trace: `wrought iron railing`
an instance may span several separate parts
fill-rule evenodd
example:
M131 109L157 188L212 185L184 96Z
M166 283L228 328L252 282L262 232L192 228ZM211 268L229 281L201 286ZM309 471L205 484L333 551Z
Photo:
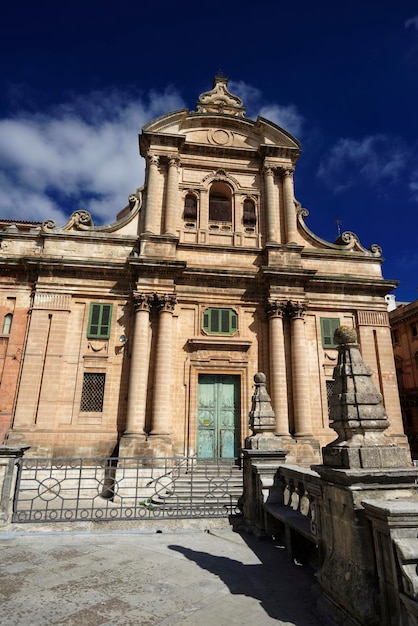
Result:
M158 458L44 459L22 459L17 481L13 517L14 523L84 521L213 517L224 517L238 512L237 502L242 492L242 472L233 461L202 461L188 457Z

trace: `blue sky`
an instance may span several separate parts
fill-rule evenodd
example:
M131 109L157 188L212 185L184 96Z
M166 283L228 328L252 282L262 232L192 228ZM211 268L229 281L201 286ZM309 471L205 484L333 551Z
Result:
M91 211L96 223L110 222L127 202L128 195L143 183L144 164L138 155L137 136L143 124L160 114L183 107L194 109L198 94L211 88L213 76L219 69L230 78L230 90L242 96L250 118L260 114L283 126L301 141L303 151L295 173L295 197L309 210L308 227L321 237L333 242L337 236L337 218L343 230L355 231L366 248L375 242L383 247L383 277L402 281L395 293L398 301L410 301L418 298L418 1L325 2L262 0L247 8L235 1L212 3L123 0L74 0L70 3L16 1L3 8L0 42L0 218L39 220L50 218L62 225L71 212L82 207Z

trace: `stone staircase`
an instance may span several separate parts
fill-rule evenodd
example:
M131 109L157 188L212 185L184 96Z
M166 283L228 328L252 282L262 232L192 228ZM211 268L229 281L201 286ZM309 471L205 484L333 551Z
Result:
M162 508L164 512L184 510L184 512L190 511L197 516L212 516L239 513L237 505L243 490L243 478L242 469L236 465L228 463L205 462L201 463L195 462L191 467L181 467L169 477L167 476L165 483L160 480L149 503L154 507Z

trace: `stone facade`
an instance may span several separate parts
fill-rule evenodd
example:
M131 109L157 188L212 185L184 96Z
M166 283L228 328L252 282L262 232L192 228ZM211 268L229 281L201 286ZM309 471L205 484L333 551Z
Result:
M418 460L418 300L408 304L401 304L389 313L397 378L399 389L404 427L410 446L412 457Z
M88 212L76 211L62 228L50 220L28 230L12 224L3 230L0 254L2 306L7 306L7 298L16 297L23 318L28 316L20 368L13 375L18 388L14 404L13 422L6 435L8 445L30 445L29 455L65 456L195 454L203 458L236 456L249 434L248 417L254 372L266 372L279 447L289 449L288 462L308 463L320 461L320 449L334 437L329 425L327 398L331 391L337 351L332 339L333 330L340 324L357 329L359 343L391 420L387 439L405 445L394 366L385 296L396 285L382 278L380 247L364 248L352 232L343 233L335 243L328 243L311 232L304 221L308 213L294 198L293 175L301 144L287 132L265 119L248 120L242 101L227 90L227 79L217 76L212 91L200 95L195 111L181 110L162 116L143 127L140 139L140 153L147 161L145 185L134 193L113 224L95 227Z

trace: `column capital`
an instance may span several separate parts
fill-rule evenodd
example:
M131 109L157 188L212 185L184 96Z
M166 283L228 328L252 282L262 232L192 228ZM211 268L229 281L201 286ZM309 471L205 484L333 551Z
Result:
M306 311L308 307L308 303L299 301L288 301L288 304L287 308L289 315L291 319L303 319L305 315Z
M181 161L179 156L177 155L169 155L168 158L168 164L169 168L174 167L178 168L180 165Z
M147 154L147 158L150 165L154 164L158 166L159 162L159 156L158 156L151 152L148 152Z
M146 311L150 312L154 299L154 294L149 294L137 292L133 294L134 306L135 312L142 311Z
M292 178L295 170L295 168L291 166L287 167L281 167L280 170L281 176L284 178Z
M157 309L161 312L168 312L173 313L175 306L177 302L176 294L173 293L169 294L155 294L155 302Z
M268 176L274 177L275 173L275 168L274 168L271 166L267 165L263 165L262 170L263 173L265 177Z
M270 299L267 300L266 307L266 313L268 318L275 318L273 317L283 318L287 311L288 304L287 300Z

